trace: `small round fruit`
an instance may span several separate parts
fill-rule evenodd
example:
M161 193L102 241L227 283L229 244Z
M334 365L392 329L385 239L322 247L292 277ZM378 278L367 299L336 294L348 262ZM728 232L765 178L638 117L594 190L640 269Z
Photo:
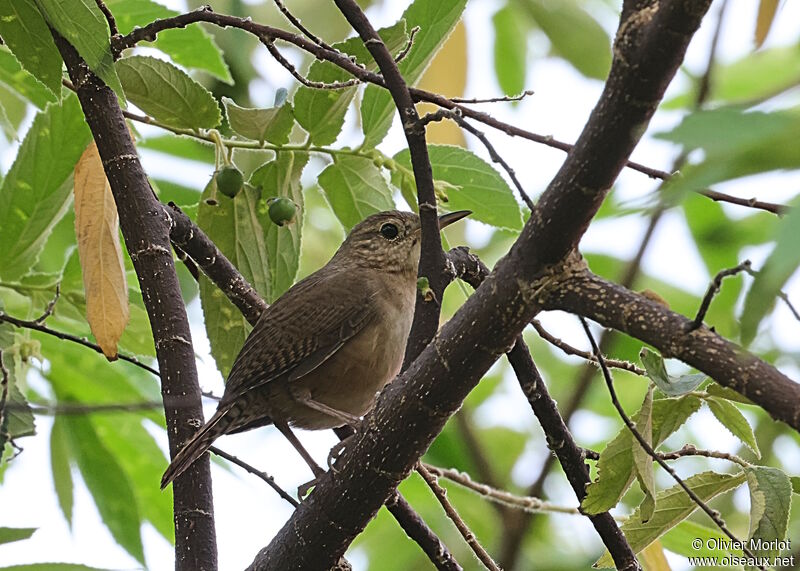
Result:
M297 205L291 200L284 197L278 197L270 201L268 212L271 220L279 226L283 226L284 224L293 222L297 211Z
M243 174L238 168L233 165L225 165L217 171L215 175L217 188L225 195L233 199L241 190L244 183L244 178Z

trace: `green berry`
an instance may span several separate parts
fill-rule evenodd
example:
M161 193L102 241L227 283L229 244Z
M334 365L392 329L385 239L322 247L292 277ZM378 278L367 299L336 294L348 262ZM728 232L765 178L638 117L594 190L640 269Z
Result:
M243 174L238 168L233 165L225 165L217 171L215 175L217 188L225 195L233 199L241 190L244 183L244 178Z
M284 197L279 197L270 200L268 212L271 220L279 226L283 226L284 224L293 222L297 211L297 205L291 200Z

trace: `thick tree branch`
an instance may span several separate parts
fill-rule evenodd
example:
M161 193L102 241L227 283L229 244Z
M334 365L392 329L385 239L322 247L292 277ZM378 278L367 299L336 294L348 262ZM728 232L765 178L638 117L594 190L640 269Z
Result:
M693 329L693 321L643 296L597 276L584 269L540 299L543 308L569 311L589 318L604 326L613 328L653 345L666 357L674 357L705 373L722 385L733 389L760 406L774 418L800 430L800 384L793 381L769 364L705 327Z
M382 392L375 406L336 463L336 472L323 475L314 491L254 561L251 569L325 569L335 562L408 472L494 361L512 346L520 332L537 312L536 297L552 284L563 282L571 267L558 265L574 248L648 123L684 55L687 46L710 2L706 1L684 2L663 0L657 3L644 3L624 17L615 43L614 60L607 85L580 138L552 183L548 187L516 243L491 274L402 375Z
M169 242L169 222L151 189L146 175L141 166L115 94L89 69L72 46L57 33L52 32L74 84L87 121L95 139L114 197L126 246L134 265L153 332L161 377L170 453L173 457L181 444L191 437L203 420L202 406L189 325L180 291ZM209 461L204 456L174 482L174 508L176 547L176 570L216 570L217 558ZM189 400L193 406L172 406L176 397L184 404Z

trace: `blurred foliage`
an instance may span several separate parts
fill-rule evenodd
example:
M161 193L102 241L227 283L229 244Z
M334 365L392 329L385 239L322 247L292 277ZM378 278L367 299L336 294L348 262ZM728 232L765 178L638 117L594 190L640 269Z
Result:
M134 49L110 67L105 42L83 37L77 47L95 70L152 119L149 126L131 124L144 155L171 166L151 181L161 201L174 201L207 232L269 302L329 260L349 228L370 213L395 206L416 208L416 193L408 151L385 137L396 114L388 94L372 85L325 91L306 87L272 71L262 44L242 31L193 26L160 34L145 57ZM726 338L748 342L759 356L792 372L800 369L800 352L788 348L774 322L789 315L779 296L800 265L798 198L787 216L720 205L694 191L735 181L759 197L769 174L800 169L800 110L788 95L800 82L800 44L777 46L766 46L715 67L705 110L692 110L700 74L688 67L661 109L676 119L658 136L690 160L659 194L630 202L613 190L596 217L603 225L645 220L661 205L687 229L686 253L703 262L701 282L758 251L767 252L757 274L726 278L704 321ZM144 523L173 543L171 492L157 489L167 460L158 443L164 436L164 414L157 409L86 415L57 414L51 430L38 432L30 407L129 404L161 400L157 378L123 360L111 362L80 345L0 322L0 345L7 374L7 404L0 426L0 485L9 473L29 471L26 453L14 449L28 438L47 439L54 494L33 490L73 525L76 479L81 478L114 540L142 566L149 565ZM0 19L0 126L14 157L0 188L0 311L21 319L37 319L61 287L47 327L91 340L71 202L72 170L90 138L76 98L58 82L61 65L47 36L28 43L18 27L46 31L46 20L28 0L8 0L22 20ZM466 0L413 0L402 14L389 1L361 1L371 16L390 12L399 18L379 31L394 55L415 38L400 66L410 83L452 97L549 89L536 74L544 63L556 63L591 82L604 79L610 67L616 3L600 0L500 0L487 9L493 38L481 37L462 16ZM689 443L712 447L719 433L735 439L745 466L694 457L682 461L693 487L709 498L739 537L800 537L800 516L785 509L792 485L797 493L796 462L785 453L800 448L800 436L734 393L659 355L627 335L613 334L607 346L609 356L645 365L657 390L648 399L650 380L624 371L613 372L622 405L664 451ZM638 486L652 474L620 420L597 370L527 331L524 337L554 398L568 411L580 445L600 452L584 509L634 515L623 528L648 563L662 561L663 550L691 557L690 540L722 537L656 469L654 505ZM545 440L506 362L492 368L429 449L424 460L523 496L538 479L547 451ZM491 268L508 250L529 215L502 172L475 139L448 121L429 125L430 155L442 208L471 208L473 220L446 229L446 245L468 244ZM578 515L534 514L519 543L514 570L582 570L603 555L600 541L575 525ZM177 267L186 304L200 297L215 366L225 374L250 329L235 309L204 277L199 286L181 263ZM428 561L383 508L352 547L367 556L369 569L385 571L429 568ZM510 569L508 508L443 480L451 500L482 543ZM372 71L377 66L332 3L295 0L285 4L307 27ZM420 477L412 474L399 489L468 570L479 565ZM676 266L669 281L646 264L633 283L683 315L694 316L702 296ZM156 351L132 262L125 256L131 316L119 350L153 366ZM175 12L151 0L108 1L122 32ZM214 1L213 10L288 29L288 23L272 2ZM86 24L105 26L92 1L73 13L56 13L54 0L42 0L47 21L66 34ZM276 45L311 81L346 81L347 73L286 45ZM232 161L248 181L235 199L216 192L215 179L193 182L193 170L210 173ZM582 252L591 270L609 280L620 280L630 261L605 250ZM542 321L566 342L585 349L588 345L569 315L542 315ZM578 506L557 464L543 486L546 499L561 506ZM299 207L294 223L278 227L268 219L268 199L289 198ZM763 42L779 16L764 2L748 33ZM450 318L472 291L459 282L444 294L442 320ZM35 531L9 519L0 530L0 542L25 542ZM727 492L746 481L753 502L749 513ZM77 564L36 564L4 569L91 569ZM491 69L481 69L467 56L481 49L489 52ZM589 380L581 397L575 396L586 370ZM537 130L520 116L520 126Z

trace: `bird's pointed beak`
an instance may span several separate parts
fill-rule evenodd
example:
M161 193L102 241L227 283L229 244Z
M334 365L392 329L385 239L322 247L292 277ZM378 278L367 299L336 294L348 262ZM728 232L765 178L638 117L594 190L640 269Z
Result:
M440 230L472 214L472 212L468 210L462 210L443 214L438 217L438 222Z

